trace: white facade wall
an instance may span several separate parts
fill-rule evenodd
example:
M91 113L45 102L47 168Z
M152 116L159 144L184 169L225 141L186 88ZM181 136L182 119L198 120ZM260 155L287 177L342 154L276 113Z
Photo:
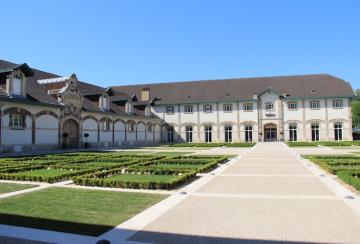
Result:
M36 119L35 134L36 134L35 138L35 144L39 145L42 144L46 145L47 144L58 144L59 142L59 124L58 119L50 115L46 114L47 115L42 115Z

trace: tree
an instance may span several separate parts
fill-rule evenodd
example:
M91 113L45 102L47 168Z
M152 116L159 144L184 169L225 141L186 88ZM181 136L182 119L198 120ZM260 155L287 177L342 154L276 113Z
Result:
M353 127L360 127L360 89L357 89L355 92L355 93L357 97L352 103L352 113L353 123Z

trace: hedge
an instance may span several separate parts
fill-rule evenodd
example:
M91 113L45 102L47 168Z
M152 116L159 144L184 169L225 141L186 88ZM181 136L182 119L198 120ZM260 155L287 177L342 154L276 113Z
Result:
M337 176L342 180L348 184L352 186L358 190L360 190L360 170L357 170L353 171L339 171L337 172Z

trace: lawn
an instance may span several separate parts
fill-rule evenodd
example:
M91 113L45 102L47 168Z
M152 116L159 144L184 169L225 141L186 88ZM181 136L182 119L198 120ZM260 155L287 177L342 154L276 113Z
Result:
M37 186L35 185L24 184L8 183L0 183L0 194L11 192L19 191L22 190L32 188Z
M167 197L167 195L117 192L61 188L56 187L25 194L19 195L9 198L0 200L0 223L4 224L35 228L66 232L86 235L97 236L107 231L130 218L140 212Z
M324 146L338 147L345 146L360 146L360 141L318 141L316 142L287 142L286 144L291 147L314 147L319 145Z
M251 147L255 145L257 143L247 143L243 142L245 143L182 143L170 144L169 147L224 147L222 146L229 147Z

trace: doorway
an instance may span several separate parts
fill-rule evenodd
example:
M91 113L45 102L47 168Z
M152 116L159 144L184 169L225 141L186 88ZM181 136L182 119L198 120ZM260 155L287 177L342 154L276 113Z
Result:
M274 124L266 124L264 127L264 141L266 142L277 141L277 126Z
M63 136L63 146L65 149L72 148L78 148L79 146L79 128L78 124L75 120L71 119L69 119L65 121L63 125L63 133L62 138Z

